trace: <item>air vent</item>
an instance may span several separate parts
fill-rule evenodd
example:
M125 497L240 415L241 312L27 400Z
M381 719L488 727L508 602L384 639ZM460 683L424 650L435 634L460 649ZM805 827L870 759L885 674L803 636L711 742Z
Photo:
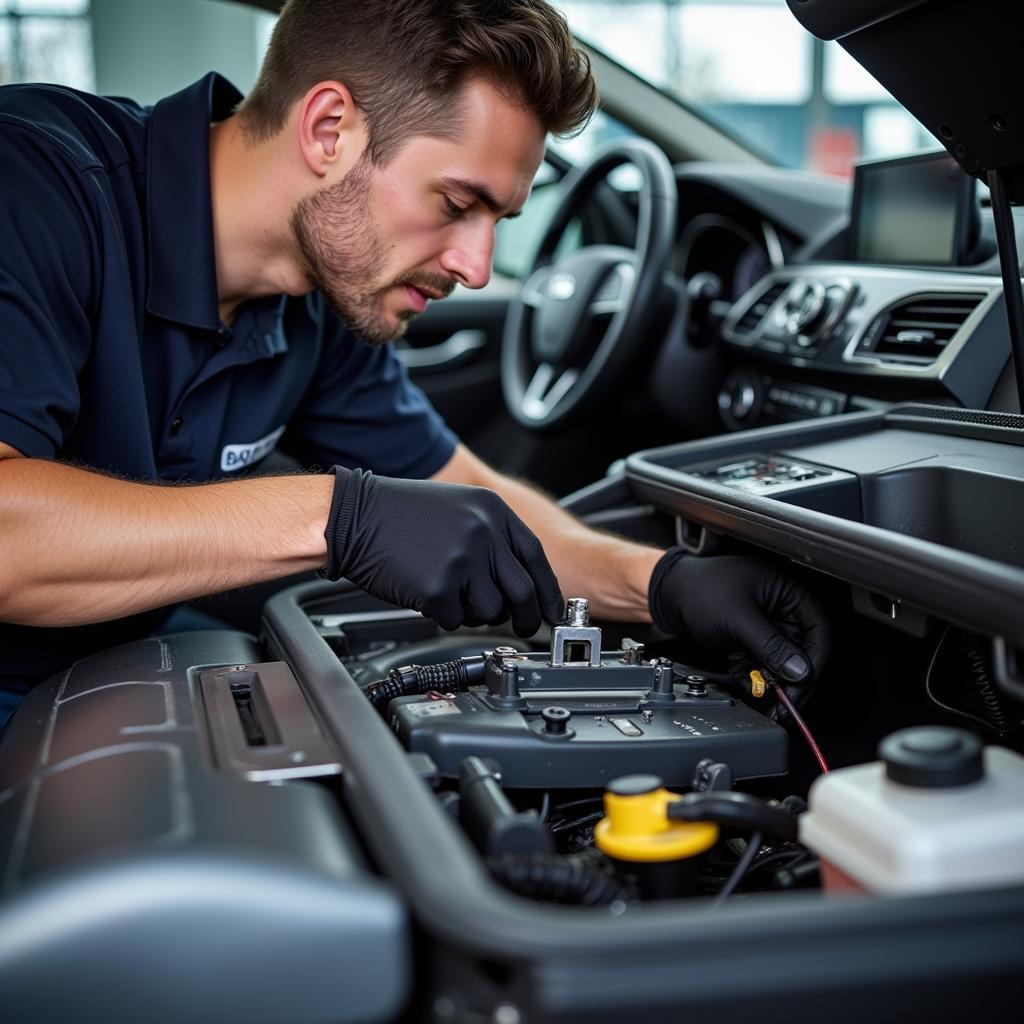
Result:
M772 306L785 290L788 285L784 282L779 282L771 285L749 308L738 321L733 329L737 335L750 334L757 329Z
M985 298L981 294L924 294L907 300L879 315L870 325L856 348L857 355L872 355L887 362L917 365L928 365L934 362L971 314Z

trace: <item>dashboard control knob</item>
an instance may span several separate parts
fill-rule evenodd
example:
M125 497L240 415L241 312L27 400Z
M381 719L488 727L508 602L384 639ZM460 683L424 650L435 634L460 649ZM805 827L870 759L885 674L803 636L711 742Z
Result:
M818 282L797 282L791 288L785 299L786 327L787 331L798 339L810 338L828 317L828 305L825 286Z
M755 420L761 404L761 386L758 380L747 374L736 374L727 379L718 395L718 404L724 423L733 428L749 424Z
M781 310L781 327L800 348L810 348L824 335L837 328L856 297L856 286L848 278L837 278L826 282L798 280L792 283L783 298Z

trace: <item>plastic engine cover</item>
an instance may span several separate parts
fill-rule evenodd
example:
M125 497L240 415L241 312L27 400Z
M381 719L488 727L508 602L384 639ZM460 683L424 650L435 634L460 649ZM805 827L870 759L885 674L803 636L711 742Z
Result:
M214 768L206 738L197 667L258 661L259 651L248 636L209 631L138 642L89 658L32 692L9 724L0 747L0 1015L9 1020L244 1020L249 1022L360 1021L392 1018L411 990L409 938L405 910L391 888L368 873L334 795L316 783L301 781L272 785L235 778Z

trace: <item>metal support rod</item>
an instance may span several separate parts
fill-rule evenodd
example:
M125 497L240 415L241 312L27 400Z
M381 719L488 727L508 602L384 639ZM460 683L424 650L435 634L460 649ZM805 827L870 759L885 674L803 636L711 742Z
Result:
M1012 212L1002 173L998 168L992 168L987 174L1001 267L1005 304L1010 336L1019 410L1024 412L1024 291L1022 287Z

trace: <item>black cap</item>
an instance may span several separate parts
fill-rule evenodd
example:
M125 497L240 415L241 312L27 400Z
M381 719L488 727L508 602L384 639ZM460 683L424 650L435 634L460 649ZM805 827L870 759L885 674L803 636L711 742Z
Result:
M661 788L663 784L662 778L652 774L635 774L616 778L607 785L607 791L617 796L638 796L653 792Z
M917 788L952 788L972 783L984 777L983 744L978 737L964 730L951 727L915 727L896 732L885 738L879 746L879 756L885 762L886 776L894 782Z
M571 717L571 712L566 708L559 706L549 706L542 709L541 716L545 724L545 732L552 734L565 734Z

